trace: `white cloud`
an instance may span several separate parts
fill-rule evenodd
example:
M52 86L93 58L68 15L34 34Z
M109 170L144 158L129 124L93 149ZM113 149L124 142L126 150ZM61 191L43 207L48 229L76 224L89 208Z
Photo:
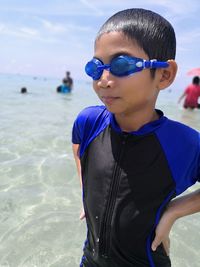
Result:
M56 23L53 23L47 20L41 19L41 21L45 29L54 33L61 33L66 32L66 27L65 29L64 25Z
M31 0L24 3L20 3L20 0L16 1L17 0L12 0L15 1L11 4L3 5L5 6L0 5L0 13L14 13L30 15L35 16L64 16L71 15L69 16L77 15L75 16L82 15L86 15L97 16L105 14L98 8L94 5L95 1L83 0L74 0L69 3L69 1L63 0L57 0L51 1L53 0L38 1L34 0L36 1ZM98 4L98 1L95 2ZM39 9L38 7L39 4Z
M194 12L199 9L199 0L192 0L133 0L123 0L125 1L117 0L74 0L69 3L68 1L56 0L46 0L39 3L40 7L38 8L38 1L31 1L20 3L22 1L18 0L17 2L13 0L12 4L2 5L0 7L0 12L13 12L26 14L31 15L49 15L53 16L58 15L62 16L73 15L81 15L100 16L104 16L107 14L111 14L117 10L119 10L134 7L140 7L149 9L162 8L166 9L165 12L167 12L173 16L173 14L182 14L180 15L188 14L188 12Z
M0 23L0 33L4 31L5 29L5 25L2 23Z
M12 29L5 27L1 34L2 34L9 37L9 36L13 37L14 36L15 38L19 37L22 42L22 39L33 40L40 41L46 43L56 43L60 42L60 39L49 36L43 36L36 30L29 28L24 27L22 28L18 28Z
M79 24L65 23L66 24L56 23L52 22L52 21L39 18L36 18L41 21L44 28L50 32L53 33L61 34L70 32L74 34L76 32L91 32L92 30L93 29L89 26L83 26Z
M161 0L157 1L155 0L151 0L149 1L153 4L151 5L158 5L163 7L169 10L170 11L172 16L174 15L172 14L181 14L182 16L186 14L187 16L188 14L188 12L192 12L196 11L199 6L199 1L193 0L192 6L191 4L191 0L175 0L177 1L171 0Z
M95 1L81 0L80 1L80 2L90 9L94 12L96 12L93 14L98 15L103 15L103 12L98 8L94 4Z
M25 27L21 27L23 28L19 29L19 33L20 32L26 36L27 38L29 36L34 37L39 35L38 31L36 29Z
M182 31L178 36L178 42L181 44L194 44L199 43L200 39L200 28L196 28L186 32L187 31Z

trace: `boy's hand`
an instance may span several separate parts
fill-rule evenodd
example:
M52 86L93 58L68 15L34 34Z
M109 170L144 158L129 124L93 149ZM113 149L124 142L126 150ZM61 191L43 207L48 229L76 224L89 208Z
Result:
M156 228L155 233L155 237L152 243L151 247L154 252L162 242L167 252L169 248L169 234L172 227L175 221L180 218L189 215L193 214L197 212L200 212L200 190L196 190L196 191L175 199L170 202L166 210L161 218L159 223Z
M169 255L170 244L170 240L169 237L170 231L175 221L172 217L169 212L166 211L161 218L159 223L156 228L155 233L156 234L151 247L154 252L161 243L162 243L167 255Z
M167 255L168 256L169 256L170 250L170 238L168 237L166 237L166 239L159 240L159 238L156 239L156 237L152 243L152 250L155 251L156 251L157 248L162 242L163 246L163 247Z
M79 219L82 220L85 218L85 212L83 207L80 213Z

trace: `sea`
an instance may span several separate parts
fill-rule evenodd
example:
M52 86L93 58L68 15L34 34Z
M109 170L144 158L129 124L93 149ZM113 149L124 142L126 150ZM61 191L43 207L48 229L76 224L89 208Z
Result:
M60 83L62 79L45 77L4 74L0 74L0 267L74 267L79 266L83 246L86 236L86 230L85 221L80 221L79 216L81 208L81 190L71 147L71 131L73 123L78 113L86 106L101 104L93 91L91 81L74 81L74 88L71 94L56 93L56 88ZM171 248L170 253L173 267L200 267L200 214L195 214L177 220L171 232ZM184 110L181 105L176 103L182 91L175 86L161 92L158 101L157 108L162 109L167 117L184 123L200 131L200 110ZM23 94L19 93L22 87L26 87L29 93ZM188 191L190 192L200 187L197 183Z

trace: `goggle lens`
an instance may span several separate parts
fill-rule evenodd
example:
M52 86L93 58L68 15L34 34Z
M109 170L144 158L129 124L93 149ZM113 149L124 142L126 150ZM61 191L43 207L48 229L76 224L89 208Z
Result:
M103 69L100 67L103 66L103 63L99 60L95 58L92 59L92 60L87 63L85 67L85 71L87 75L93 78L93 80L97 80L100 79L101 76L103 72Z
M110 68L110 72L114 75L120 77L126 76L135 72L136 72L136 60L135 62L134 58L129 58L124 56L120 56L115 58L111 61Z

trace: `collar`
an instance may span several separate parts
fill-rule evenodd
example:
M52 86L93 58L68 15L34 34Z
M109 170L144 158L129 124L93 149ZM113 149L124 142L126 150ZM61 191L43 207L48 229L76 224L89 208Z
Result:
M164 115L164 114L161 110L155 109L155 110L159 116L158 120L152 121L144 125L136 131L129 132L129 134L136 135L144 135L150 133L154 131L162 125L167 119ZM119 126L115 118L114 114L110 113L110 119L111 125L114 130L119 133L123 133L123 132Z

